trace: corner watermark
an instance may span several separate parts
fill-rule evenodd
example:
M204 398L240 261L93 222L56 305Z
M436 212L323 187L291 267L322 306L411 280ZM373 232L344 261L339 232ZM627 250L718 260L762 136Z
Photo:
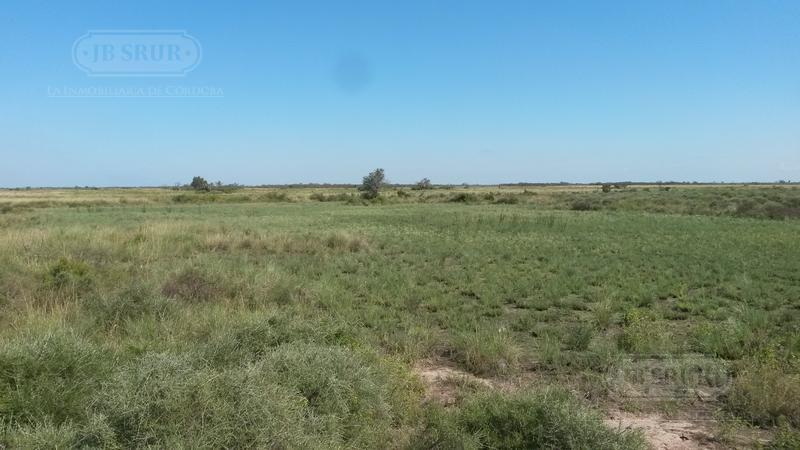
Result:
M73 64L90 78L112 78L107 81L87 86L47 86L47 96L51 98L217 98L224 97L224 89L214 86L183 85L176 83L152 84L146 78L184 78L198 67L203 59L203 49L198 39L183 30L90 30L73 41L71 52ZM124 78L141 79L136 82L125 83Z
M72 55L73 61L76 66L91 76L184 76L198 66L202 59L202 48L197 39L181 30L93 30L78 38L73 44Z
M160 86L136 87L80 86L82 87L66 86L56 87L48 86L47 96L51 98L91 98L95 97L112 98L134 98L138 97L159 98L173 98L177 97L188 98L205 98L224 97L224 91L220 88L201 86L200 87L188 86L158 85Z
M669 404L691 404L692 408L684 418L696 421L713 420L714 412L721 398L730 387L733 381L732 370L728 362L699 355L668 355L632 354L623 358L606 371L606 381L613 397L624 403L648 405Z

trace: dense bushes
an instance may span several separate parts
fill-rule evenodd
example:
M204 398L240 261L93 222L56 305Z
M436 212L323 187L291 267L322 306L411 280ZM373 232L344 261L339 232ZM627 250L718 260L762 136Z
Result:
M197 366L185 355L161 353L147 355L120 370L104 387L95 408L105 417L119 444L127 448L147 446L197 448L270 447L280 443L291 446L308 445L314 437L313 428L304 430L306 401L289 390L274 383L261 367L250 367L237 370L217 371Z
M579 211L603 210L624 211L641 211L661 213L743 217L778 220L800 218L800 189L792 188L686 188L675 190L664 190L652 191L648 188L618 190L609 184L608 190L589 192L567 191L550 193L546 206Z
M345 348L293 343L273 347L252 363L216 368L190 353L148 352L114 369L100 363L107 357L95 346L69 335L47 335L29 342L7 342L0 350L0 445L41 446L127 448L160 447L201 448L348 447L363 448L383 446L399 428L416 422L419 390L408 389L411 380L408 374L369 355L359 355Z
M113 356L96 345L68 331L48 332L40 334L22 335L15 339L3 341L0 345L0 417L13 422L26 424L47 422L55 426L70 420L80 420L86 417L91 395L98 389L98 381L113 361Z

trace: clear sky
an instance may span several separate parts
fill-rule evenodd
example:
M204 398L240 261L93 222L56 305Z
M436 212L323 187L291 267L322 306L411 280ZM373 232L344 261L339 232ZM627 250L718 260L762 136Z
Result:
M373 167L384 167L390 182L412 182L426 176L436 183L469 183L647 180L749 181L800 180L800 2L759 0L571 1L346 1L68 1L5 0L0 8L0 186L159 185L190 181L192 175L238 183L356 182ZM202 45L202 62L184 77L90 77L72 62L72 45L87 30L185 30ZM69 98L52 96L53 91L84 88L212 88L222 95L214 98Z

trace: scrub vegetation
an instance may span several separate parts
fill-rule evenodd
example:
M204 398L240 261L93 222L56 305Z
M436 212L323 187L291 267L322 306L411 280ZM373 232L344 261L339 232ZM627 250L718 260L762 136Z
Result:
M705 424L709 446L792 446L800 428L800 191L797 186L632 186L604 189L600 186L506 187L442 187L425 182L415 186L387 186L363 196L356 187L243 188L231 189L40 189L0 191L0 447L11 448L646 448L644 432L612 425L608 418L618 412L680 419Z

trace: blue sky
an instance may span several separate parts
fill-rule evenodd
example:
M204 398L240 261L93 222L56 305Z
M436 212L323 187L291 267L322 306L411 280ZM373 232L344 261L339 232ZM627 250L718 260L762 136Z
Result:
M383 167L392 182L412 182L425 176L438 183L471 183L633 180L768 181L783 179L800 180L800 1L496 1L291 1L272 2L114 1L10 1L0 9L0 186L161 185L189 181L193 175L239 183L354 182L374 167ZM90 77L72 63L72 44L90 29L185 30L202 44L202 63L184 77ZM211 87L224 93L216 98L53 98L53 89Z

